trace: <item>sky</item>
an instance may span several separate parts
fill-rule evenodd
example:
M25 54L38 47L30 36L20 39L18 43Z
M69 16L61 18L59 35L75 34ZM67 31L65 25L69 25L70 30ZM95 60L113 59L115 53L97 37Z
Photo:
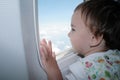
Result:
M38 0L38 11L39 25L39 29L40 39L43 39L44 38L48 40L51 40L53 44L53 50L57 53L64 51L66 49L70 48L71 46L68 35L69 30L70 32L71 19L73 12L76 6L84 0Z

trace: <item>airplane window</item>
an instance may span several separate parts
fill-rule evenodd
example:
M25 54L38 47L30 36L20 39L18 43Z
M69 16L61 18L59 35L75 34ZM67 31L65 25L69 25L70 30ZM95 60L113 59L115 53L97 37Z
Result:
M57 55L62 54L62 52L71 48L71 45L69 40L68 33L70 31L71 17L76 6L84 0L74 0L70 1L66 0L38 0L38 8L39 24L39 30L40 40L42 40L44 38L48 40L51 40L52 42L53 50L54 52L55 50L57 58L58 57L60 56L57 56Z

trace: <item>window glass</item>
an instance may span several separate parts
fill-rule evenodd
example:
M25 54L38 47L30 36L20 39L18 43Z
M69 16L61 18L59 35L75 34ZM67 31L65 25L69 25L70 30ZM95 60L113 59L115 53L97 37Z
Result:
M38 0L38 7L39 23L39 28L40 40L44 38L48 40L51 40L52 42L53 49L56 53L56 55L65 50L71 48L70 39L69 41L68 33L70 30L71 21L71 17L76 6L84 0Z

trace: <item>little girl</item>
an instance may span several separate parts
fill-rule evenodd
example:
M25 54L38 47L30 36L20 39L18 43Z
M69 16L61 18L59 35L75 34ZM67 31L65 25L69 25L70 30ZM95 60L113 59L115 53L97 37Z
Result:
M66 75L66 79L68 80L72 79L73 80L120 80L120 35L119 36L120 28L120 5L119 1L115 0L91 0L84 2L77 6L73 14L71 22L71 30L68 35L70 39L73 49L84 56L85 57L80 60L69 66L70 74ZM52 50L52 45L50 41L47 43L45 39L42 39L40 47L41 45L40 52L41 58L44 70L46 71L48 78L48 80L61 80L63 79L61 73L61 72L57 64L54 53Z

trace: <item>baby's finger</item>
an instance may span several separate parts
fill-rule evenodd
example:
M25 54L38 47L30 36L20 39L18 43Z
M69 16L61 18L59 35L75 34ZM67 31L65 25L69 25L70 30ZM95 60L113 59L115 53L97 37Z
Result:
M47 44L47 43L46 39L44 39L41 41L45 44Z
M42 47L40 47L40 56L42 60L45 60L46 59L45 56L44 52Z
M56 59L56 56L54 51L52 54L52 57Z
M48 43L48 46L50 55L52 55L52 44L50 40Z
M47 60L48 60L49 56L47 49L46 50L45 46L42 46L42 54L44 59Z
M47 42L44 38L41 42L41 45L45 47L48 54L48 56L52 56L52 46L51 41L48 41L48 44Z
M49 53L49 49L48 44L42 43L41 42L41 47L42 45L47 52L48 55Z

